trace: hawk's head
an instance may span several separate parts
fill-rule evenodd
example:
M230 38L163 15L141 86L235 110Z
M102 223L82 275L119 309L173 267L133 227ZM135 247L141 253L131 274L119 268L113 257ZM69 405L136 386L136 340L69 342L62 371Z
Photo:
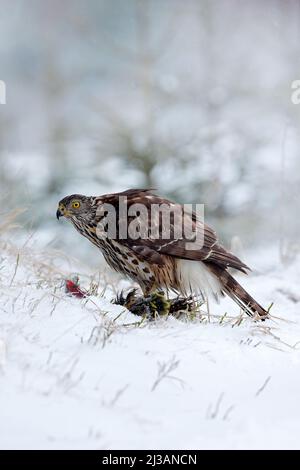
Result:
M60 201L58 207L56 214L57 220L61 217L65 217L69 219L73 219L74 218L89 221L91 217L91 215L95 213L92 209L92 200L93 198L77 194L67 196Z

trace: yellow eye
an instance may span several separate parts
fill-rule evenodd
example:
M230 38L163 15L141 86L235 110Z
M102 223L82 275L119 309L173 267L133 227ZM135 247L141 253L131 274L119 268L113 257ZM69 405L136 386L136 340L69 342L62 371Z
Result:
M75 201L73 202L72 203L72 208L77 209L80 207L80 202L79 201Z

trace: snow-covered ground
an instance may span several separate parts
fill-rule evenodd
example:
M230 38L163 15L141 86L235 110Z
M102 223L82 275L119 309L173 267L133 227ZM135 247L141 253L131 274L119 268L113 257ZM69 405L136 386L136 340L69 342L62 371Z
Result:
M20 249L1 241L0 275L0 448L92 449L141 448L147 449L274 448L300 448L300 311L300 294L299 290L300 260L285 268L279 265L271 252L257 261L258 272L240 280L265 307L274 302L271 311L274 317L263 323L256 323L247 318L241 322L240 312L230 300L222 300L220 305L210 304L210 319L204 314L201 321L180 321L171 317L150 323L144 322L119 306L109 303L114 290L100 275L99 294L84 300L66 296L61 281L71 275L64 260L38 252L28 246ZM91 280L85 272L81 277L82 286L89 287ZM95 276L92 282L99 284Z

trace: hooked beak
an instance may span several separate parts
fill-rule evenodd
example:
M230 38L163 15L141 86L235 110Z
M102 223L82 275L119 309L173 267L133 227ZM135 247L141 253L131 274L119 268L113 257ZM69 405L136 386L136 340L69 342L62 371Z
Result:
M56 216L57 220L61 219L59 218L63 216L62 212L60 210L59 208L56 213Z

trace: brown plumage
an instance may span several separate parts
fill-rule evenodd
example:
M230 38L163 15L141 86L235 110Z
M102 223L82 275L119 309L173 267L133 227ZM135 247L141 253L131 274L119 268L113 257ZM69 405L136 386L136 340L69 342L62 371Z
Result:
M107 262L112 268L139 283L145 295L162 288L170 289L184 295L192 293L200 294L205 298L211 293L215 296L227 294L250 316L257 315L264 318L269 313L257 303L233 277L228 271L231 267L246 274L249 269L241 260L221 246L214 231L200 220L195 212L186 212L183 206L158 196L145 189L133 189L122 192L95 197L76 195L68 196L60 201L56 217L66 216L80 233L100 248ZM180 224L189 223L192 230L203 236L190 241L184 232L178 236L178 220L176 214L182 216ZM115 233L113 237L107 236L107 227L106 223L107 207L115 209ZM170 211L170 224L169 231L165 231L166 225L161 212L155 219L151 211L156 207L164 207ZM127 212L120 212L120 206L126 197ZM133 224L140 236L131 236L130 229ZM137 203L141 209L135 210ZM127 231L124 237L124 225Z

